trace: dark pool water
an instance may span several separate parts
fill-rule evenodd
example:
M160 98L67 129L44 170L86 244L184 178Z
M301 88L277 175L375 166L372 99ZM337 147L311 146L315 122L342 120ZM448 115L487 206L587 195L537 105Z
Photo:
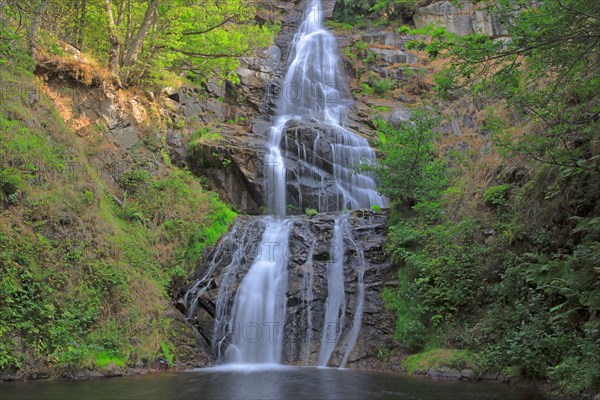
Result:
M368 371L289 367L285 368L252 370L218 369L214 370L208 369L189 372L168 373L82 381L53 381L0 383L0 400L40 399L75 400L98 399L116 400L121 399L166 400L221 399L332 399L336 400L361 399L469 400L474 399L523 400L541 400L546 398L538 393L516 389L506 385L489 383L444 382L386 373Z

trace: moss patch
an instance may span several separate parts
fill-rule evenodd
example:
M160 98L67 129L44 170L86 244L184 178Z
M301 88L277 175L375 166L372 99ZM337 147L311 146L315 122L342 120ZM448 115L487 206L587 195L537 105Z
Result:
M444 349L434 349L410 356L405 361L405 367L408 373L412 374L419 373L425 373L431 369L438 369L442 367L448 367L460 370L468 368L478 372L481 369L476 361L475 356L472 352L466 350Z

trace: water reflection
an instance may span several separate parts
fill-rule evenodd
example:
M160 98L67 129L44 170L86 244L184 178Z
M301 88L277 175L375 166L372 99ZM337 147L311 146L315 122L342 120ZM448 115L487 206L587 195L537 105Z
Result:
M0 384L0 399L5 400L45 399L52 400L79 400L83 399L100 400L138 399L142 400L241 399L281 400L290 399L322 399L326 400L353 399L476 400L542 400L546 398L537 393L515 389L507 385L458 382L440 382L388 373L322 368L262 367L258 369L229 367L178 373L167 373L119 378L84 381L71 381L4 383Z

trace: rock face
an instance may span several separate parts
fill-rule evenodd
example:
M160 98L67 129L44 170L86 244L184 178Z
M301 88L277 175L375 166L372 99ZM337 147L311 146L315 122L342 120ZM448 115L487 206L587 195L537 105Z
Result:
M506 35L506 32L498 23L487 11L478 9L472 2L462 0L456 4L449 1L435 2L425 7L419 7L413 17L416 27L419 28L429 25L443 26L450 32L462 36L474 33L482 33L492 37L496 37Z
M382 362L378 357L379 349L392 347L394 329L392 316L386 311L381 296L382 290L394 276L393 268L383 251L386 231L386 212L377 213L369 210L356 210L347 216L350 229L344 236L345 254L344 253L345 305L340 339L336 344L329 365L339 366L345 353L344 343L352 328L358 305L364 295L364 305L358 338L347 360L346 366L360 368L380 368ZM322 342L332 333L324 326L325 316L325 306L328 295L327 268L332 262L333 226L338 214L321 214L315 217L295 217L289 239L288 258L287 306L285 323L282 362L294 365L315 365ZM237 221L230 234L223 239L212 253L207 255L205 264L196 272L199 279L180 300L179 307L185 311L190 321L195 325L206 342L212 344L213 356L218 357L232 341L245 339L233 333L225 337L214 337L214 319L225 317L217 314L218 301L226 301L225 309L230 306L241 281L260 251L258 245L264 229L261 219L256 217L240 217ZM359 282L361 271L364 275L364 293L360 291Z
M264 151L265 146L263 138L251 132L247 133L238 126L231 125L221 127L222 138L203 141L192 148L189 157L190 166L196 174L205 176L211 188L219 194L221 198L236 206L248 214L261 214L264 201L263 187Z
M262 114L267 114L273 105L271 96L264 96L267 90L270 82L279 77L279 72L281 61L281 49L277 46L272 46L268 48L255 51L255 55L251 57L242 58L240 67L237 68L236 72L240 80L240 91L246 98L248 103L257 111Z

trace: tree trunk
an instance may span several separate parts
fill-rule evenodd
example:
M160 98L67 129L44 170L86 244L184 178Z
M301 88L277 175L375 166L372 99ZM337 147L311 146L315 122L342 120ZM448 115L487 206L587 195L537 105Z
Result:
M138 31L128 49L123 60L122 67L131 67L136 60L150 29L154 22L158 12L158 8L159 0L150 0L145 15L144 19Z
M126 36L126 42L129 42L131 39L131 31L132 11L132 0L128 0L128 10L127 17Z
M35 46L35 42L44 13L48 3L48 0L42 0L39 5L34 17L28 33L28 40L31 47L32 57L35 61L37 53Z
M118 73L119 73L119 61L121 46L121 42L119 37L112 10L111 0L104 0L105 11L107 15L108 23L108 29L110 49L109 50L109 69L116 83L121 86Z
M81 51L83 51L84 33L86 14L87 0L81 0L81 5L78 24L76 42L77 48Z

